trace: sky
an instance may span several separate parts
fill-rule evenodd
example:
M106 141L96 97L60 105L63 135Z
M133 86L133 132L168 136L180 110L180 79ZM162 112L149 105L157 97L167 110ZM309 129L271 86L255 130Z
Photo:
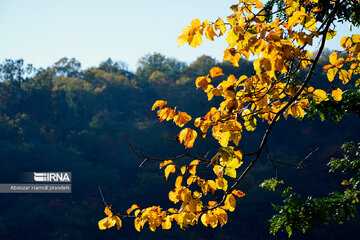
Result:
M15 59L21 58L37 67L45 68L52 65L62 57L75 58L81 62L83 68L95 66L110 57L115 61L122 61L128 64L130 70L136 70L138 59L147 54L156 52L189 63L204 54L221 61L226 44L224 38L220 38L213 42L205 40L203 44L196 48L185 46L178 48L176 40L185 26L190 25L190 21L198 17L200 21L209 20L215 21L219 17L225 17L231 13L229 6L237 2L232 0L184 0L180 1L162 0L24 0L0 0L0 61L10 58ZM342 33L348 33L348 26L339 26L337 30ZM327 48L336 49L335 45L330 44ZM336 37L334 41L339 41L341 37Z

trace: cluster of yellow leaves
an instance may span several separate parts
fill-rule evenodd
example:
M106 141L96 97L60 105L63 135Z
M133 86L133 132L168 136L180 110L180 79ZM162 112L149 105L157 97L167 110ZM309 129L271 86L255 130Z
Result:
M330 64L324 66L322 70L327 71L327 76L329 81L332 82L338 72L339 78L345 86L351 79L353 75L359 74L360 70L360 35L355 34L351 36L346 36L341 39L340 44L344 49L346 54L342 55L346 58L338 58L338 52L333 52L329 57ZM356 88L360 82L358 80L355 84Z
M318 0L284 0L284 8L288 17L288 22L277 19L268 24L265 20L265 12L263 4L258 0L239 0L237 4L231 6L232 14L226 18L227 24L220 17L214 22L193 19L190 26L185 27L177 40L179 47L187 43L194 48L203 42L203 35L212 42L215 36L225 36L228 46L224 51L223 60L229 61L235 66L239 66L239 60L244 56L247 60L252 55L258 58L253 62L254 72L251 76L225 76L221 68L213 67L206 76L199 76L195 81L196 87L202 89L210 101L215 97L222 98L218 108L213 107L203 116L194 119L194 126L198 128L198 132L188 127L182 129L176 139L187 148L192 148L199 132L201 138L205 138L209 129L221 147L209 162L196 159L186 165L181 165L170 159L160 163L160 168L164 168L164 174L166 179L171 175L176 176L175 187L168 195L170 201L180 205L179 209L172 208L164 210L158 206L141 209L135 204L127 212L128 216L133 210L135 219L134 223L136 230L140 231L147 223L152 232L158 228L169 229L175 221L182 230L201 221L203 225L213 227L222 226L228 222L228 212L234 211L236 204L235 196L240 198L246 195L228 184L229 179L237 179L238 170L243 163L241 151L230 144L238 145L244 131L254 131L260 119L270 124L280 118L280 112L286 118L290 115L295 118L304 118L311 99L318 103L328 101L330 97L336 101L342 101L342 91L339 87L329 94L323 90L304 86L290 78L301 68L305 69L313 62L312 55L306 48L313 45L313 40L320 36L314 12L322 11L317 5ZM360 35L355 34L350 37L344 37L340 43L347 53L340 57L337 51L329 56L330 63L323 68L330 82L338 75L343 84L349 83L352 76L360 73ZM157 100L151 108L156 111L160 122L172 120L181 128L193 119L188 114L166 106L167 102L163 100ZM111 213L110 208L106 208L105 213L109 216L99 222L99 229L105 229L115 225L121 226L121 219ZM206 163L207 167L212 167L215 177L211 179L204 179L197 173L202 163ZM223 200L203 202L204 196L208 197L220 190L223 194ZM326 39L331 39L338 33L330 28L326 33ZM336 1L332 1L328 4L336 5ZM358 79L356 86L360 84Z
M111 207L106 205L104 213L109 217L107 217L103 219L98 222L98 226L100 230L105 230L116 225L118 230L121 228L122 224L122 222L118 215L114 215L111 211Z
M195 45L193 36L195 32L198 40L196 45L201 44L203 33L211 41L217 36L226 35L226 40L229 45L225 50L223 59L232 62L234 66L238 66L239 59L243 56L247 59L252 55L259 56L253 63L256 74L250 77L244 76L237 78L231 75L225 80L215 85L218 77L224 75L220 68L214 67L207 76L199 76L195 82L197 88L201 88L207 95L210 102L215 96L222 96L224 99L219 108L213 108L203 117L196 118L194 122L195 127L199 128L202 138L206 138L207 132L211 127L213 137L218 140L221 146L226 147L231 142L238 146L243 130L254 131L258 123L257 118L267 121L270 125L277 113L288 103L288 99L295 96L301 85L282 81L279 76L291 75L295 63L305 69L312 61L312 55L305 47L313 45L313 40L320 35L314 13L322 10L316 6L317 0L300 1L296 0L284 0L284 6L289 17L288 21L283 21L276 19L270 23L265 22L263 4L257 0L239 0L238 4L231 6L232 14L227 17L228 28L220 17L214 24L208 21L200 22L198 18L192 21L191 26L185 27L182 34L178 39L179 47L187 43L191 46ZM360 36L356 34L351 37L345 37L341 40L341 44L348 54L347 59L339 58L337 52L330 54L330 64L324 67L324 71L328 70L327 74L329 81L333 81L338 72L341 81L345 84L349 81L352 75L358 74L360 67L359 62ZM329 97L326 92L320 89L314 90L305 89L299 95L298 99L289 106L284 114L284 118L290 115L295 118L304 117L311 98L317 103L327 101ZM192 147L197 134L194 130L187 128L181 134L181 140L187 148ZM330 94L335 101L340 101L342 97L342 89L336 89ZM331 39L336 35L336 31L329 29L326 34L326 39ZM307 4L307 10L303 6ZM358 80L356 86L360 84Z
M226 27L225 24L222 19L219 18L214 24L210 24L210 21L206 20L202 24L199 19L195 19L191 21L191 25L184 28L181 34L177 40L179 48L188 42L190 46L195 47L202 44L203 40L202 39L204 31L205 31L205 35L208 40L214 41L214 36L219 36L223 35L226 31ZM218 30L220 31L217 35L216 31Z
M173 120L177 126L182 127L193 118L185 112L177 111L169 107L165 107L163 106L167 105L167 101L159 100L158 100L153 104L152 108L153 112L156 108L159 108L158 112L157 110L157 115L160 121L160 122L164 120L168 121Z
M242 191L238 190L227 192L228 187L227 180L225 180L224 174L232 177L236 177L236 170L242 163L242 156L241 151L232 147L222 148L219 152L213 159L211 163L216 173L216 179L212 180L201 179L197 174L197 168L200 162L199 160L193 160L189 165L180 167L180 173L177 177L175 183L175 189L169 192L169 200L175 204L181 203L179 209L171 208L167 210L163 210L160 206L151 206L142 210L138 205L134 204L127 210L126 214L135 218L134 225L136 230L141 231L144 227L147 223L150 230L153 231L160 227L163 229L170 229L174 221L181 229L185 229L198 223L200 219L205 226L210 226L214 228L219 225L222 226L227 223L228 216L227 211L233 212L237 204L234 195L240 198L246 195ZM116 223L121 227L121 222L119 217L112 214L109 207L105 207L105 212L109 217L99 221L99 229L105 229L111 227ZM220 190L224 192L224 198L221 204L215 201L208 201L208 205L202 202L202 197L210 193L214 194L216 190ZM167 160L160 163L160 168L165 168L165 176L167 179L170 173L175 173L175 163L171 160ZM195 190L190 190L189 186L196 183L199 191ZM183 184L183 179L187 175L187 181Z

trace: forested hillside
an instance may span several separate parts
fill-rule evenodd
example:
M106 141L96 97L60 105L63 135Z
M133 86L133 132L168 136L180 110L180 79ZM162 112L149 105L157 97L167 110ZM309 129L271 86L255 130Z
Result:
M155 113L150 109L156 99L165 99L173 106L177 106L190 114L197 115L205 114L209 104L205 95L194 86L195 79L199 76L206 75L213 66L221 67L225 75L233 74L237 77L252 74L252 62L241 60L237 69L227 62L218 62L209 56L202 56L190 64L155 53L142 57L135 72L129 71L125 63L107 60L92 68L83 69L77 60L64 58L45 69L36 69L20 60L7 60L0 65L0 183L15 181L21 172L46 171L63 171L72 172L72 194L2 194L0 198L0 239L7 239L61 239L156 239L274 239L268 232L268 221L273 213L269 202L280 203L280 194L264 190L258 187L261 182L273 174L273 169L268 161L262 161L246 179L246 185L240 187L247 195L238 202L238 208L232 215L231 221L221 229L206 229L200 226L187 230L164 231L159 229L154 234L147 230L138 234L130 223L120 230L98 231L97 222L105 206L97 189L100 185L107 203L112 203L114 211L126 209L136 200L141 207L160 202L163 206L171 206L166 196L171 188L164 180L163 171L153 174L158 167L158 163L146 162L139 169L140 161L128 146L127 139L138 150L152 156L162 157L171 156L184 150L175 140L179 129L171 124L160 125ZM297 163L316 147L320 148L304 164L300 171L284 165L280 171L280 178L286 178L288 183L305 196L320 196L341 188L338 184L342 176L330 175L326 164L332 156L341 156L340 146L346 141L359 141L360 123L358 115L347 115L339 124L328 120L322 124L317 116L311 122L306 117L300 125L293 119L286 120L275 129L270 138L269 146L279 159ZM331 228L334 234L326 239L348 239L356 233L360 219L354 219L345 226L333 226L323 227L303 236L294 236L294 239L322 239L323 233ZM199 141L194 152L204 155L210 150L217 151L218 145L210 137ZM261 136L253 133L243 137L242 149L251 151ZM319 82L326 82L322 66L318 66L315 79ZM275 238L287 239L287 235L280 235Z

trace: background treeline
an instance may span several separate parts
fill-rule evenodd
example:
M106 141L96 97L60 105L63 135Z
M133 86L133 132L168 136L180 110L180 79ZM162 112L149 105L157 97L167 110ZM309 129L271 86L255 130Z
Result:
M239 207L230 216L229 223L221 229L211 229L198 226L183 232L176 227L169 231L158 230L152 234L148 229L139 234L134 229L132 220L124 220L122 230L98 231L97 221L104 217L104 205L98 191L98 184L102 187L105 199L115 210L122 213L135 202L142 207L158 204L166 207L170 206L167 197L168 191L173 188L172 177L166 182L162 170L158 170L158 163L146 162L142 168L138 167L142 160L138 159L127 145L126 138L139 150L151 156L163 157L171 156L183 150L175 141L179 128L170 123L159 123L151 107L156 99L167 100L171 106L195 116L202 116L211 105L202 91L196 89L194 82L197 76L206 75L213 66L220 66L226 75L233 74L237 77L252 74L252 62L242 60L237 69L227 62L218 62L209 56L202 56L189 65L172 58L155 53L140 58L136 72L129 71L125 63L107 60L94 67L83 70L78 60L63 58L47 69L36 69L20 60L7 60L0 64L0 183L18 182L20 173L30 171L72 171L73 194L0 194L0 239L88 239L225 239L275 239L268 234L268 221L272 214L271 202L280 203L279 193L268 192L257 187L263 180L274 176L275 172L265 156L240 188L247 195L238 202ZM330 157L341 155L340 146L344 141L359 140L359 118L349 115L339 124L317 120L299 122L293 119L281 121L270 137L269 150L282 160L297 163L316 147L321 149L305 162L304 169L298 171L285 166L280 169L280 178L304 196L320 196L340 188L341 175L329 175L326 164ZM323 227L305 236L295 234L294 239L348 239L356 236L359 219L354 219L348 225ZM267 123L259 123L258 131L244 133L240 148L244 151L251 151L256 148ZM204 155L216 152L218 145L209 136L203 140L198 140L194 152ZM313 84L328 85L319 65ZM286 235L278 235L276 239L287 239Z

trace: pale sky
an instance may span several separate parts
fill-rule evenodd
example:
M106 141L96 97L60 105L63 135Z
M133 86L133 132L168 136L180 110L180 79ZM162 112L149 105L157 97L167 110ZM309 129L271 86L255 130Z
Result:
M45 67L50 66L62 57L74 57L82 63L83 68L95 66L110 57L116 61L120 60L126 62L131 70L135 70L138 59L148 53L158 52L167 56L189 63L193 61L198 57L205 54L221 60L226 44L224 38L219 38L214 43L204 39L204 44L196 48L185 46L178 48L176 40L185 26L189 25L192 19L197 18L201 21L208 20L214 21L219 17L225 17L231 13L229 6L237 2L230 0L185 0L179 1L161 0L28 0L0 0L0 61L9 58L14 59L23 58L26 63L31 63L38 67ZM341 26L340 31L346 30L348 26ZM329 49L336 48L330 44ZM340 37L335 40L340 41Z

